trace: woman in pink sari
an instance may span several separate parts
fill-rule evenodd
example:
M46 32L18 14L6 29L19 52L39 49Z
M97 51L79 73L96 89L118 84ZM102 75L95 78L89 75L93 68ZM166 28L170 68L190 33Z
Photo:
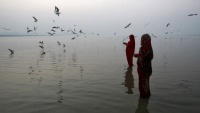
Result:
M151 62L153 58L153 51L151 43L151 39L150 35L146 34L144 34L143 36L142 34L141 41L141 46L139 50L139 53L138 54L134 54L134 57L138 58L137 61L138 68L137 69L139 77L139 88L140 96L141 98L145 98L150 97L151 93L150 90L149 79L152 73L152 69Z
M134 35L130 35L129 37L130 41L128 43L124 43L126 46L126 54L127 60L129 67L132 67L133 65L133 57L135 50L135 40Z

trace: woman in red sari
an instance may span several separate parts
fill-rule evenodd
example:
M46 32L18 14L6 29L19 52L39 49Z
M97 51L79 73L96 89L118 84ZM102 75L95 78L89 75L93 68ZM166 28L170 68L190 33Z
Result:
M126 46L126 54L127 60L129 67L132 67L133 65L133 57L135 50L135 40L134 35L130 35L129 37L130 41L128 43L124 43Z
M151 62L153 58L153 51L151 43L151 38L149 34L144 34L143 36L142 34L141 41L141 46L139 50L139 53L134 55L134 57L138 58L137 61L138 68L137 69L139 77L139 87L140 97L142 98L146 98L150 96L151 94L150 90L149 79L152 73L152 69Z

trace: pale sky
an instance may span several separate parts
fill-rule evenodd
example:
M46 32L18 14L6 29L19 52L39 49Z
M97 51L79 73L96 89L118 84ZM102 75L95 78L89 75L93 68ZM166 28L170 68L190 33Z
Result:
M191 35L200 35L200 0L0 0L0 35L7 35L11 34L22 35L47 35L47 32L50 32L53 26L59 26L66 31L62 33L59 31L56 32L57 35L63 34L67 34L68 29L74 29L74 28L78 30L82 29L82 31L89 34L94 33L98 33L104 35L112 35L116 32L117 35L152 33L159 35L163 35L166 32L171 32L175 31L174 34ZM59 17L54 13L55 7L56 6L59 8L61 13ZM27 26L29 29L33 29L34 26L39 28L34 32L27 33ZM32 16L36 17L38 21L36 24ZM124 27L129 24L131 23L130 27L125 29ZM194 16L187 16L190 14L199 14ZM167 23L171 24L166 28ZM5 30L2 28L11 29L9 30ZM148 25L145 27L143 26Z

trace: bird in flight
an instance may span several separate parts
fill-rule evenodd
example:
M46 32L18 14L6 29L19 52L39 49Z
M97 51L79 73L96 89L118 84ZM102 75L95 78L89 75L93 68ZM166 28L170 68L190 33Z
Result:
M51 36L55 34L56 33L54 33L46 32L51 35Z
M60 45L62 44L58 41L57 40L58 45Z
M39 21L33 16L34 20L34 22L35 22Z
M167 27L171 24L169 23L165 26Z
M123 28L128 28L131 24L130 22L128 25Z
M37 27L34 26L34 31L36 31Z
M44 46L40 45L38 46L42 49L44 49Z
M30 30L27 26L27 33L31 32L33 30Z
M60 11L59 13L59 8L55 6L55 11L54 11L56 15L58 15L59 17Z
M39 41L39 43L43 45L44 44L43 41Z
M74 37L70 40L74 40L76 38Z
M14 54L14 50L9 49L9 51L12 53L10 54Z
M199 14L190 14L187 16L192 16L197 15Z
M54 29L51 29L51 31L56 32Z

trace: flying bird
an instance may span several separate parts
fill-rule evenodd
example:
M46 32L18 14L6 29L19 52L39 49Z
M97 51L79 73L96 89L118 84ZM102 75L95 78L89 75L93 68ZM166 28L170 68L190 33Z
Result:
M43 41L38 42L43 45L44 44Z
M54 29L51 29L51 31L56 32Z
M64 45L63 43L63 47L66 47L65 43Z
M40 45L38 46L42 49L44 49L44 47Z
M37 27L34 26L34 31L36 31Z
M198 14L190 14L187 16L193 16Z
M80 30L79 33L82 34L80 33L85 34L85 33L81 31L83 30Z
M131 24L130 22L128 25L123 28L128 28Z
M167 27L171 24L169 23L165 26Z
M77 33L71 30L68 31L70 31L74 34L78 34Z
M33 16L34 20L34 22L35 22L39 21Z
M14 50L8 49L11 53L12 54L14 54Z
M46 32L51 35L51 36L55 34L56 33L54 33Z
M70 40L74 40L76 38L74 37Z
M58 45L60 45L62 44L58 41L57 40Z
M27 26L27 33L31 32L33 30L30 30Z
M59 17L60 11L59 13L59 8L55 6L55 11L54 11L56 15L58 15Z

